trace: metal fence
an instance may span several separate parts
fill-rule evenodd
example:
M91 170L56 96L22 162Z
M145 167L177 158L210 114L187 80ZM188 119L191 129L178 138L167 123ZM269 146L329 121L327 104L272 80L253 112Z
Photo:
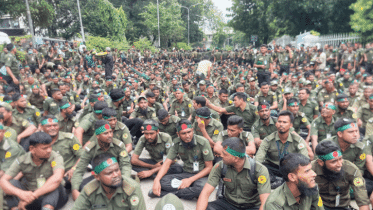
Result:
M303 44L306 46L323 46L326 44L334 46L339 46L341 42L346 42L355 43L360 41L360 37L358 35L351 33L344 33L327 35L315 36L311 35L309 31L304 33L297 36L297 45Z

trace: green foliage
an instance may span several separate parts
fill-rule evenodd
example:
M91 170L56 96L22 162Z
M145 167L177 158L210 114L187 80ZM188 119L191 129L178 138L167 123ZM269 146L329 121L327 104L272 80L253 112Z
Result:
M227 45L222 49L228 51L235 49L232 47L234 46Z
M30 35L26 35L24 36L9 36L9 37L12 41L12 42L16 43L22 40L23 39L27 39L25 40L30 39L33 37Z
M373 25L372 21L373 17L373 1L369 0L357 0L357 2L351 5L350 8L353 9L354 13L351 17L350 26L351 24L352 29L356 32L361 36L364 43L368 41L372 41L373 39Z
M351 28L349 24L350 16L354 12L348 6L357 1L354 0L273 0L233 0L233 5L230 9L232 20L227 24L236 30L244 32L248 38L251 35L258 35L258 42L265 43L274 38L287 34L291 36L296 36L301 32L314 30L321 34L342 33L351 32Z
M107 38L93 36L89 36L87 39L86 44L87 49L90 50L94 49L98 52L104 52L106 47L114 48L118 48L118 50L126 50L130 48L128 44L125 40L119 41L112 41L111 39Z
M218 27L214 35L213 36L212 41L213 39L212 45L215 47L222 48L226 39L227 39L229 35L227 33L223 27L220 27L219 29Z
M312 30L311 29L310 34L316 36L320 36L320 33L316 31Z
M153 52L157 51L156 50L155 48L150 41L146 38L140 38L139 40L133 43L137 50L138 49L142 51L145 51L143 50L148 49L152 51Z
M177 4L176 0L170 0L166 1L162 1L159 5L159 15L160 19L159 24L161 40L161 47L168 47L171 43L175 43L182 40L184 36L185 27L183 26L183 22L181 18L181 12L180 8ZM157 41L158 33L157 5L151 2L144 8L145 12L138 14L145 19L144 24L149 28L149 34L153 36Z
M25 61L26 53L25 51L18 51L17 49L16 55L15 53L17 60L18 60L23 63Z
M176 46L178 49L190 50L193 48L189 46L188 47L187 43L183 42L178 42Z

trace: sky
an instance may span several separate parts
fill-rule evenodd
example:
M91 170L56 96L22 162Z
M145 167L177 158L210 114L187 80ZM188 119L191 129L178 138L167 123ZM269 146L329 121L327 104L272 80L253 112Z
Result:
M227 13L226 8L230 8L232 5L232 1L230 0L212 0L212 1L218 9L222 12L223 12L224 16L225 18L225 16L228 12Z

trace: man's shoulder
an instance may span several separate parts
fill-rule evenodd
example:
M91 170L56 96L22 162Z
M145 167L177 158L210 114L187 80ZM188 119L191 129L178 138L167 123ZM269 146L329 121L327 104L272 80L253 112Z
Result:
M264 138L264 140L269 141L267 142L275 140L276 135L278 131L276 131L272 133L271 134Z
M286 199L284 192L283 185L287 184L285 182L284 184L272 191L272 192L268 197L266 201L266 204L270 204L275 206L279 209L282 209L284 207Z
M74 134L66 132L59 131L59 135L64 139L72 140L74 138Z

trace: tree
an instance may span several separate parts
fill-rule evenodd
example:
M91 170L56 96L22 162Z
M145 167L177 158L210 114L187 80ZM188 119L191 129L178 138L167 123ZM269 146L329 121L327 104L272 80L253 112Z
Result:
M373 39L373 10L372 5L373 7L373 1L371 0L356 0L358 1L350 6L350 7L354 12L353 16L352 14L350 24L353 30L359 34L362 38L363 42L372 41Z
M181 14L180 7L176 4L176 0L170 0L168 1L164 1L159 4L159 19L160 17L159 26L160 30L161 42L162 47L167 47L171 45L171 43L175 43L182 40L184 36L185 27L183 27L183 22L181 19ZM153 41L158 37L158 28L157 9L157 5L150 2L145 8L146 11L139 14L145 19L144 24L149 28L148 34L155 38Z
M268 18L269 14L268 8L272 5L273 0L233 0L232 7L228 10L232 13L228 16L232 17L232 20L227 24L234 29L240 31L244 32L247 36L254 35L258 35L259 42L266 43L275 36L274 31L270 25L272 21Z
M29 5L30 7L30 11L34 29L39 28L45 28L51 25L55 16L55 12L52 6L47 1L43 0L37 1L30 1ZM11 0L13 1L5 0L0 1L0 15L8 14L14 18L22 17L24 22L28 23L27 15L26 11L26 5L24 0Z

